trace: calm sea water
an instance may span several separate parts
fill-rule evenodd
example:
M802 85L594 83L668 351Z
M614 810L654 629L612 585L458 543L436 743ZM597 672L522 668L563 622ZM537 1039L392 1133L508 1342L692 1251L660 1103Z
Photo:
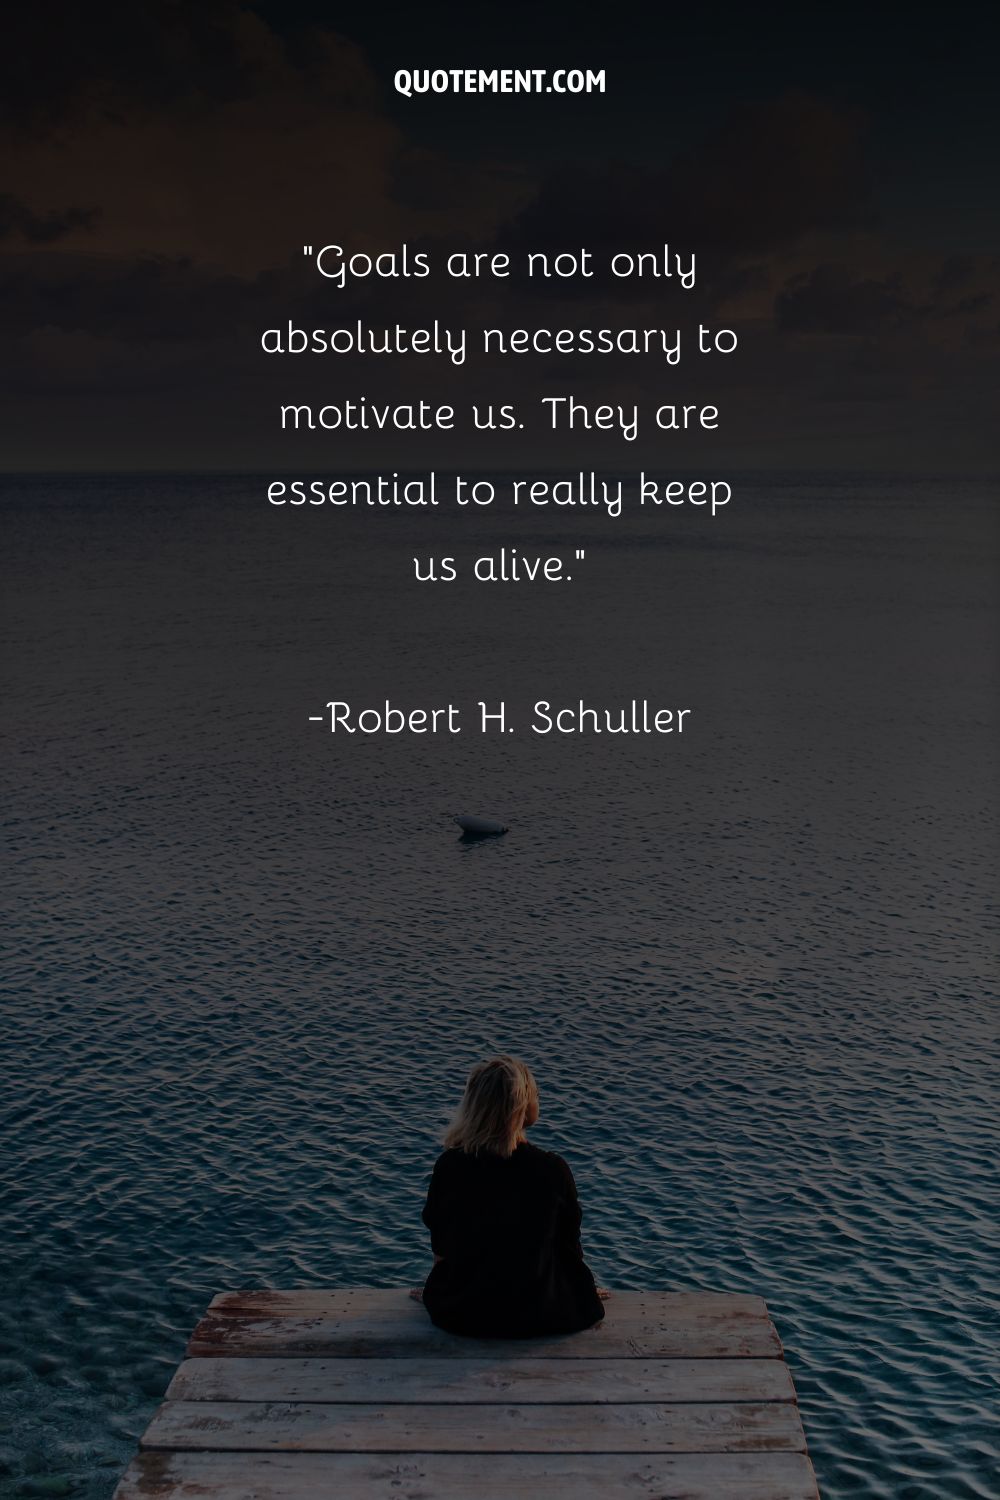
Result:
M611 1287L719 1288L764 1294L786 1344L825 1500L996 1500L996 1022L996 514L990 489L928 481L742 480L725 522L691 517L624 522L480 522L492 542L586 544L573 597L538 589L420 589L407 581L407 557L450 539L439 520L269 513L255 479L5 481L3 493L6 693L4 1047L0 1490L108 1497L209 1296L223 1287L414 1283L429 1261L419 1212L438 1137L470 1063L497 1048L524 1054L540 1076L543 1116L534 1138L568 1157L580 1182L588 1260ZM695 711L693 730L677 743L489 739L342 744L306 721L328 699L628 698L648 693ZM465 810L506 817L506 840L463 846L447 814Z

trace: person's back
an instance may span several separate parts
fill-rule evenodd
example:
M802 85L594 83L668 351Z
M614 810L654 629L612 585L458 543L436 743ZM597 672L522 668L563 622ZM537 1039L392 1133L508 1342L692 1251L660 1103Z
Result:
M450 1331L477 1337L520 1337L575 1332L602 1319L604 1310L591 1273L583 1259L580 1237L581 1212L572 1173L563 1158L527 1143L522 1131L537 1119L537 1092L530 1071L519 1061L503 1056L472 1070L464 1099L433 1173L422 1218L430 1231L435 1262L423 1290L423 1301L434 1323Z

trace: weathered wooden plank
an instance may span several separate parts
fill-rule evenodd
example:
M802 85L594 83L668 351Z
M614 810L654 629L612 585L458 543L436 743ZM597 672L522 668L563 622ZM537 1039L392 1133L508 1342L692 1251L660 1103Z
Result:
M686 1293L622 1293L608 1304L605 1320L594 1328L563 1337L508 1341L458 1339L434 1327L421 1307L401 1291L329 1292L258 1292L221 1294L199 1323L188 1346L188 1355L294 1356L300 1355L469 1357L474 1354L531 1357L780 1357L781 1345L761 1298L740 1294Z
M523 1405L537 1402L724 1401L795 1401L795 1394L788 1367L779 1359L529 1359L349 1358L316 1359L204 1358L185 1360L176 1373L167 1392L167 1399L193 1401L424 1402L493 1402L510 1398Z
M141 1443L146 1448L225 1450L250 1452L276 1449L309 1452L458 1452L474 1455L502 1453L620 1453L805 1451L805 1443L797 1408L791 1403L695 1404L632 1403L624 1405L538 1404L466 1405L376 1404L244 1403L166 1401L156 1413Z
M780 1342L769 1322L717 1322L707 1327L677 1325L619 1328L612 1322L572 1336L515 1341L456 1339L435 1329L412 1327L384 1331L320 1317L312 1319L253 1319L204 1317L187 1347L188 1357L211 1356L272 1357L313 1356L400 1357L432 1355L442 1359L477 1356L504 1358L593 1358L616 1357L660 1358L779 1358Z
M208 1310L212 1314L231 1313L238 1316L301 1317L316 1314L384 1316L394 1319L401 1314L411 1320L426 1320L426 1314L403 1288L250 1289L221 1292L213 1297ZM767 1317L765 1300L756 1294L707 1291L643 1291L615 1291L605 1308L622 1322L635 1316L646 1322L650 1317L667 1316L684 1318L734 1313Z
M468 1455L247 1454L146 1452L135 1458L116 1492L115 1500L540 1500L698 1500L819 1500L809 1458L797 1453L758 1453L750 1455L596 1455L494 1456L470 1469Z

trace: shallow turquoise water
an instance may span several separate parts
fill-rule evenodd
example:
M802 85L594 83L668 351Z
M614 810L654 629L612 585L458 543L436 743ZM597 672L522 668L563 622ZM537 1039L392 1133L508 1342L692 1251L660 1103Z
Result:
M418 1213L438 1136L471 1061L498 1048L528 1056L543 1089L537 1140L566 1154L580 1183L588 1259L611 1287L719 1287L764 1294L784 1338L825 1500L996 1500L996 1051L994 705L990 496L979 490L875 481L755 483L723 530L590 532L586 609L559 612L537 596L407 595L396 558L417 538L416 522L344 532L279 524L247 500L252 481L9 482L5 491L9 730L3 822L14 869L5 939L3 1238L0 1488L17 1495L62 1478L77 1496L108 1496L208 1297L225 1286L414 1282L429 1258ZM443 670L456 696L548 685L624 695L660 679L702 707L699 732L681 747L463 743L342 749L302 721L329 696L439 687ZM463 846L446 813L496 812L514 825L504 841Z

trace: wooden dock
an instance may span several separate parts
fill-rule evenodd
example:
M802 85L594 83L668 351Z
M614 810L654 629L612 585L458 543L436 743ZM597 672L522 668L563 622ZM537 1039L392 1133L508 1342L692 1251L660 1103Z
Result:
M603 1324L571 1337L506 1342L465 1340L441 1333L405 1291L359 1290L229 1292L217 1296L195 1330L188 1351L115 1494L119 1500L481 1500L819 1500L791 1379L763 1300L745 1294L628 1292L613 1295Z

